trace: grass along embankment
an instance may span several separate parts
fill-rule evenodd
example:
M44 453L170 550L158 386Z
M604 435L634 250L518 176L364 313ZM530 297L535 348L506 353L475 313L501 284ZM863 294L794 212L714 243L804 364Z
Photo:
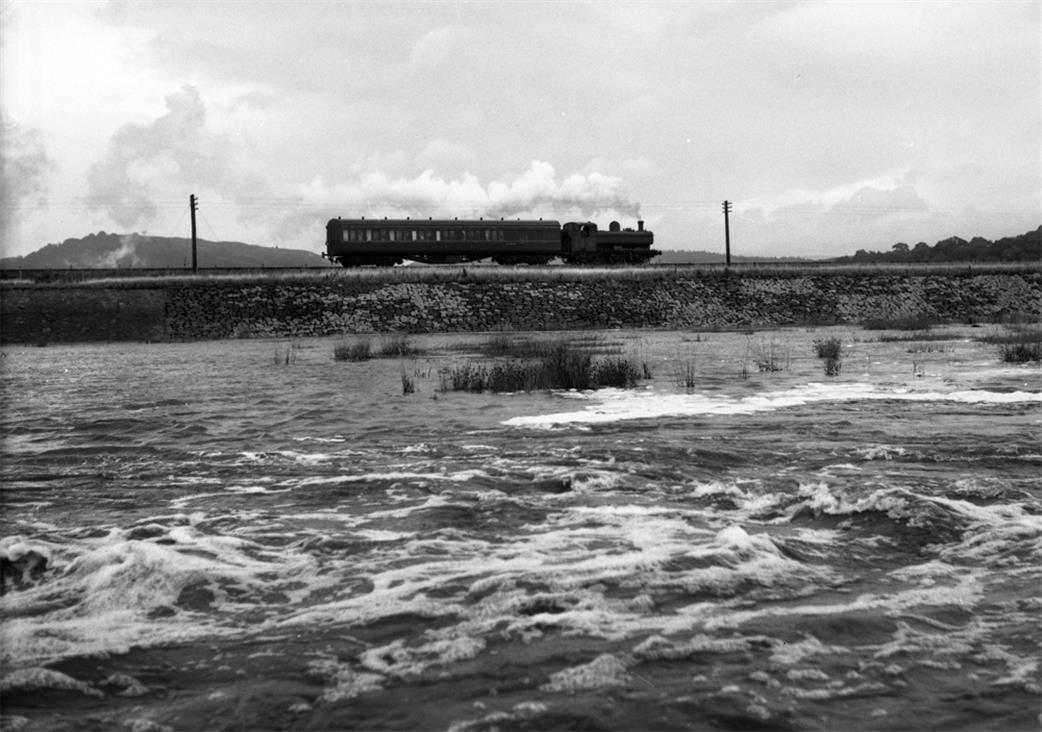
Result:
M641 327L702 329L706 330L803 324L857 324L906 318L928 322L1042 321L1042 267L1026 265L976 265L798 268L752 266L724 269L717 267L571 268L425 267L240 276L179 276L39 284L21 281L5 282L0 289L0 336L5 344L139 340L147 341L333 335L348 333L399 333L624 328Z

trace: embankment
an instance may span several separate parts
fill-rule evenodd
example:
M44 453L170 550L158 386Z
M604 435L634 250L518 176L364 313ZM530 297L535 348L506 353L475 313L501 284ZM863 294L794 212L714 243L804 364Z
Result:
M639 327L710 329L808 324L861 323L870 320L922 316L941 322L985 322L1013 319L1042 320L1042 271L990 272L955 269L941 273L913 274L898 270L878 272L805 273L801 272L745 273L738 271L691 272L664 270L588 273L572 271L480 276L460 269L424 277L396 270L379 277L324 276L244 279L196 278L61 284L5 283L0 292L0 339L7 344L106 341L151 341L254 337L315 336L367 332L437 332L624 328Z

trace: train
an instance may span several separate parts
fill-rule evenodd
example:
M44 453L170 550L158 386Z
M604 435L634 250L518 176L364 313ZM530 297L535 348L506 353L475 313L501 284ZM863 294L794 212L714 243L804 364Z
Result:
M608 230L602 230L593 222L569 222L562 224L557 220L451 219L344 219L339 217L328 221L326 228L326 249L322 257L346 267L371 266L394 266L407 260L430 264L466 263L489 259L500 265L544 265L557 258L568 264L587 265L642 264L661 253L653 248L653 232L644 229L644 221L637 221L637 229L623 228L616 220L610 223Z

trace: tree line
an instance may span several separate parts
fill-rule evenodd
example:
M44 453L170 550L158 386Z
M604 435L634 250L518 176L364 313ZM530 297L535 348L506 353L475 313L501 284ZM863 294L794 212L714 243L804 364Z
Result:
M921 241L913 246L903 242L895 243L890 251L867 251L861 248L853 255L835 259L840 263L918 263L941 262L1009 262L1042 261L1042 226L1035 230L1018 236L1008 237L992 241L977 236L968 241L959 237L951 237L938 242L933 247Z

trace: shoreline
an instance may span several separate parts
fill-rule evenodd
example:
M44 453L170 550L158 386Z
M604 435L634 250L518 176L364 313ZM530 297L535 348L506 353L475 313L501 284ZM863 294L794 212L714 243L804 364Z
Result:
M874 320L919 319L933 323L1042 322L1042 270L1027 268L994 271L963 266L920 270L850 271L674 270L476 269L367 271L303 276L133 278L54 284L7 281L0 290L0 345L90 342L157 342L235 338L270 338L368 333L424 333L643 328L709 330L796 325L855 325Z

